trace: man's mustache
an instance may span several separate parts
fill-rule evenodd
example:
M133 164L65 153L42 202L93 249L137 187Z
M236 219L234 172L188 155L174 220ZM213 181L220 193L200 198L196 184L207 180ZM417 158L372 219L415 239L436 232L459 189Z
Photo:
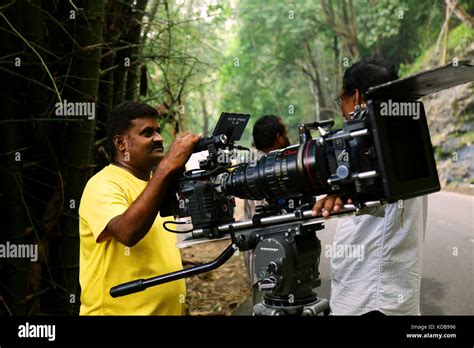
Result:
M156 149L161 149L159 150L164 151L164 149L163 144L157 144L153 145L151 149L152 151Z

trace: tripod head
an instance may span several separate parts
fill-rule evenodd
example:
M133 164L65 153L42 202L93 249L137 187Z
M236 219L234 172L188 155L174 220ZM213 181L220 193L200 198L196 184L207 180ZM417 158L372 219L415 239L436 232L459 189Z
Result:
M320 302L313 289L320 286L321 282L318 269L321 251L321 244L315 232L324 228L324 223L320 221L305 223L282 225L270 232L262 238L256 247L254 253L256 271L259 279L258 288L264 292L263 303L255 305L254 310L255 315L281 315L285 314L300 315L304 314L304 307L314 303Z

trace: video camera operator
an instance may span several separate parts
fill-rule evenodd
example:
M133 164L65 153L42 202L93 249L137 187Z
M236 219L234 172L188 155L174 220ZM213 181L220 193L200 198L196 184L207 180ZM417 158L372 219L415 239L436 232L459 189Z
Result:
M162 226L164 219L159 215L172 174L186 163L200 137L187 133L180 135L171 146L167 154L163 158L163 139L160 134L161 129L157 120L158 112L147 104L131 101L126 101L117 106L112 112L107 131L108 140L112 155L112 163L93 176L88 182L83 193L79 210L80 222L80 284L82 289L80 315L184 315L185 283L183 278L125 298L112 298L108 291L114 285L139 276L150 276L182 269L180 253L176 246L176 235L165 231ZM151 175L152 169L156 165L156 170Z
M391 315L420 315L420 288L422 268L423 244L426 225L427 205L427 196L421 196L412 199L401 201L373 209L370 214L340 219L332 248L331 269L332 276L330 305L333 315L359 315L369 313ZM338 99L345 119L349 121L350 113L359 108L364 108L366 100L364 94L370 87L382 84L399 78L392 62L379 58L371 58L362 60L354 64L345 71L343 79L343 90ZM331 195L318 201L313 208L313 215L321 213L325 218L332 212L340 211L344 203L351 203L350 199ZM337 255L336 250L344 250L345 246L352 247L358 246L364 255ZM403 141L402 133L399 141Z

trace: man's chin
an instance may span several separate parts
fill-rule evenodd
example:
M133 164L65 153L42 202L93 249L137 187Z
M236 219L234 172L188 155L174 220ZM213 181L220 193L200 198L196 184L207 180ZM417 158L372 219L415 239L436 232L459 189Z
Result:
M156 164L157 164L162 160L164 156L164 152L161 150L155 150L151 152L151 157Z

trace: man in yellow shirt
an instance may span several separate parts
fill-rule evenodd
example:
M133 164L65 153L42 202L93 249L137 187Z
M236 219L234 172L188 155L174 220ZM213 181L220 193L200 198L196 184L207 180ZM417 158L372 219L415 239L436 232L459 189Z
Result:
M186 133L177 138L163 158L163 140L161 136L156 110L149 105L137 102L125 101L113 110L107 129L109 145L112 153L112 163L93 176L88 182L83 193L79 210L80 222L80 253L81 315L184 315L185 283L183 279L153 287L141 292L122 297L112 298L109 293L110 288L118 284L141 278L146 278L182 269L180 254L175 245L177 236L162 229L163 219L159 214L171 176L174 172L185 164L200 137ZM159 163L151 178L151 169Z

